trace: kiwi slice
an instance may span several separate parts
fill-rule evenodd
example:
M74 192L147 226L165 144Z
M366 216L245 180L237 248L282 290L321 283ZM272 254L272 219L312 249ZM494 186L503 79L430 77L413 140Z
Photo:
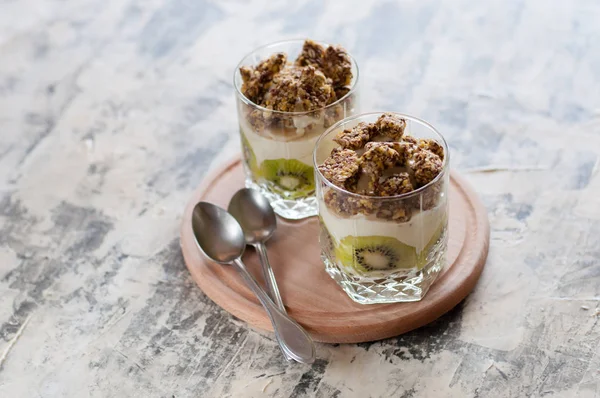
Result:
M258 166L255 154L248 140L243 132L240 127L241 144L244 158L247 164L255 178L260 176L260 170Z
M396 269L408 269L417 266L417 253L414 247L407 245L392 237L380 236L346 236L336 248L336 258L345 266L353 269L359 273L364 274L375 272L388 271Z
M313 168L295 159L276 159L272 160L266 160L261 163L261 173L262 177L271 182L274 188L278 193L287 198L293 199L307 196L313 193L315 188L314 177L314 172Z

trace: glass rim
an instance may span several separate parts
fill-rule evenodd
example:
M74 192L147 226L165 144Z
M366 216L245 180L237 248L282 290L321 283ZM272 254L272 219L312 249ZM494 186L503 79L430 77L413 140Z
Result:
M423 120L413 116L396 112L386 111L380 112L371 112L354 115L341 120L337 122L320 135L315 144L313 151L313 166L316 173L320 180L324 181L329 187L345 195L362 199L375 200L387 200L409 198L420 194L438 182L447 174L449 167L449 162L450 156L447 143L443 135L431 124ZM317 151L323 139L335 130L340 128L344 124L348 123L354 120L369 116L381 115L385 113L389 113L421 124L433 131L441 140L444 151L444 159L442 165L442 171L432 180L423 186L410 192L391 196L373 196L360 194L349 191L334 184L326 178L319 169L317 161Z
M299 42L303 43L306 39L290 39L286 40L282 40L266 44L256 48L244 56L237 65L233 75L233 83L237 96L246 104L262 111L276 114L294 116L311 114L317 112L328 109L339 104L345 100L356 91L359 78L359 70L357 62L352 55L348 51L347 53L356 72L356 76L353 76L350 89L345 95L334 102L323 107L308 111L293 112L274 110L266 108L255 103L247 98L241 91L241 87L237 85L236 78L240 69L243 65L244 61L253 54L261 50L284 44L299 43ZM319 44L328 46L331 44L320 41L312 40Z

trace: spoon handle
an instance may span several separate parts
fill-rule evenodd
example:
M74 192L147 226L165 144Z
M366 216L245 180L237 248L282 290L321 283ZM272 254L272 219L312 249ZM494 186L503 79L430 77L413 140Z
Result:
M284 353L298 362L310 364L315 361L315 348L312 340L305 330L285 313L281 311L258 284L254 278L247 270L241 259L237 258L234 262L235 267L238 271L249 287L255 294L263 306L272 323L276 338Z
M268 257L265 245L262 243L258 243L254 246L259 256L262 267L262 269L267 285L268 290L272 299L278 307L282 312L286 313L286 310L280 294L274 274L273 270L268 259Z
M269 261L265 245L260 242L254 245L255 249L257 252L261 263L263 274L267 284L267 289L270 297L282 312L287 313L280 294L273 271ZM285 358L289 361L294 360L282 347L282 352Z

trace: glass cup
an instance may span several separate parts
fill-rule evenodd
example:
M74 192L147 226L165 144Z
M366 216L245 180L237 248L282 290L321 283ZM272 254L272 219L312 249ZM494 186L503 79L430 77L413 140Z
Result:
M319 213L321 257L328 273L354 301L364 304L419 301L423 298L445 264L447 247L448 213L449 153L445 140L430 124L416 118L400 114L394 114L406 120L405 133L417 139L433 139L443 147L444 152L443 169L437 177L425 186L403 195L383 197L361 195L347 191L333 184L322 175L318 168L338 145L333 140L338 132L353 127L361 122L374 123L382 112L352 116L337 123L328 129L317 141L313 155Z
M243 160L246 176L246 187L258 189L267 198L277 214L288 219L301 219L317 215L314 174L312 163L312 155L315 143L320 135L336 122L356 113L358 109L357 83L358 79L358 66L351 56L353 78L348 92L335 102L323 108L308 112L285 112L269 110L252 102L241 93L242 82L240 66L253 66L275 53L282 52L287 54L288 60L293 61L302 50L304 40L290 40L267 45L256 50L243 58L236 69L234 76Z

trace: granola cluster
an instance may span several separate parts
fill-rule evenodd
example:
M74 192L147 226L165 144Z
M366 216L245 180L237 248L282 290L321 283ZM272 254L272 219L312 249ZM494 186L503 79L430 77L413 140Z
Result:
M326 48L311 40L306 40L300 54L294 62L289 62L285 53L277 53L262 61L257 66L244 66L239 69L243 82L241 90L245 97L254 103L268 110L287 112L307 112L316 111L329 105L341 98L349 92L352 79L352 67L351 60L347 52L341 46L330 46ZM281 120L281 116L270 112L250 108L247 117L252 126L259 131L274 123L290 124L288 120ZM323 123L326 128L341 118L343 109L334 107L325 115Z
M274 76L270 83L271 87L262 97L262 106L266 108L281 111L290 112L309 111L321 108L332 102L335 98L335 94L325 75L319 70L311 66L302 69L286 68Z
M345 130L336 136L335 141L337 143L343 148L351 149L356 150L364 147L374 134L375 128L372 124L362 122L353 128Z
M341 146L334 149L331 154L318 168L324 177L335 185L353 193L364 195L357 198L328 188L324 194L325 203L339 214L347 216L358 214L374 215L379 218L401 222L408 221L414 211L429 209L436 206L440 197L442 180L437 182L420 196L402 199L387 198L409 193L430 183L441 173L443 167L444 151L442 146L433 139L417 139L405 133L406 121L392 114L381 114L375 123L360 123L352 129L347 129L338 133L333 140Z
M295 64L300 67L307 66L312 66L323 71L326 76L331 79L332 85L337 92L339 98L347 93L352 79L351 64L350 58L346 51L340 46L330 46L326 49L317 43L311 40L306 40L301 53L296 60Z
M319 168L324 177L337 186L346 189L351 189L355 184L354 180L356 179L360 167L359 162L359 158L355 151L346 149L334 148L331 154Z

